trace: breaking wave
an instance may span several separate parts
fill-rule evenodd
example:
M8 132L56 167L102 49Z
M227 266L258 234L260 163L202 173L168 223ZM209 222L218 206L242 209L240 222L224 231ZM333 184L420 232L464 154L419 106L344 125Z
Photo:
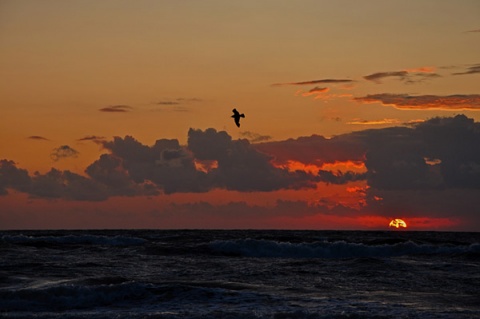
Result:
M246 239L238 240L216 241L210 243L210 249L220 254L250 257L291 258L349 258L372 257L391 257L407 255L419 255L426 254L430 255L445 254L480 253L480 244L477 243L469 245L445 245L419 244L409 241L394 244L374 245L367 245L359 243L352 243L341 241L329 242L325 241L309 243L299 243L281 242L268 240Z

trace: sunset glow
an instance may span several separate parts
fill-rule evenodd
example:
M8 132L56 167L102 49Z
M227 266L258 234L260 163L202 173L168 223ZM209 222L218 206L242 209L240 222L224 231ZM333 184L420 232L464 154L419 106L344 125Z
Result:
M404 216L410 229L480 231L480 116L478 3L424 0L417 2L308 1L302 5L287 1L99 1L5 1L0 4L1 17L0 87L0 229L45 228L259 228L364 229L407 228L406 223L391 216ZM231 117L233 108L246 115L238 128Z

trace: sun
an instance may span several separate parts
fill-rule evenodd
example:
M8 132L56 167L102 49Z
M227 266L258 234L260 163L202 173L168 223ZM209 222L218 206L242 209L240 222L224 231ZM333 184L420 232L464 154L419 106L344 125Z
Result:
M389 226L390 227L394 227L398 228L402 227L403 228L407 228L407 225L405 221L401 219L394 219L390 221Z

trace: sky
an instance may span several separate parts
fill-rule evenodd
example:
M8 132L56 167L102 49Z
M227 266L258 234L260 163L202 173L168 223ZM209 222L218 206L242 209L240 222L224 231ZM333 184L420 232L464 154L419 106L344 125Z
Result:
M411 230L480 231L480 1L472 0L264 1L177 1L1 0L0 13L0 229L168 228L331 229L388 230L390 219L403 218ZM233 107L245 114L238 129L231 117Z

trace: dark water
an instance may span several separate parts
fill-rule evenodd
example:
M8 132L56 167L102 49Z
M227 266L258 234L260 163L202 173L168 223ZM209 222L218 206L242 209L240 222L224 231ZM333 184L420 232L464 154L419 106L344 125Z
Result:
M480 233L313 231L124 231L18 231L0 232L0 317L14 318L307 318L480 318Z

